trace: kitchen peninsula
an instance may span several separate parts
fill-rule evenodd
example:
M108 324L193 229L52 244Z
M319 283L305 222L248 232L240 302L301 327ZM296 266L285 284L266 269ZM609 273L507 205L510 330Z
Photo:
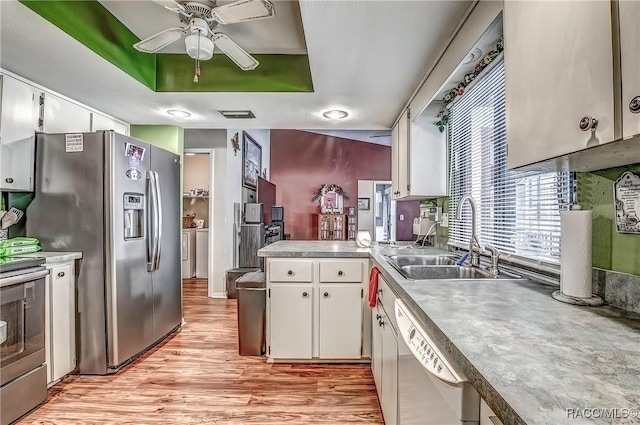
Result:
M466 280L449 281L404 279L383 256L400 253L447 254L443 251L374 245L367 249L359 248L352 242L280 241L260 250L259 255L266 258L267 277L283 261L307 261L366 260L379 269L384 280L427 330L439 349L458 372L464 375L504 424L552 425L577 423L575 413L588 409L616 409L621 414L626 409L637 409L640 403L637 379L640 374L640 339L640 315L608 306L588 308L559 303L551 298L551 294L557 287L528 280L495 279L478 281ZM589 424L635 423L639 419L630 417L613 419L603 417L590 420ZM311 281L310 274L318 272L311 267L305 280ZM279 314L272 303L270 314ZM363 326L363 339L367 339L367 328ZM372 314L366 306L363 315Z

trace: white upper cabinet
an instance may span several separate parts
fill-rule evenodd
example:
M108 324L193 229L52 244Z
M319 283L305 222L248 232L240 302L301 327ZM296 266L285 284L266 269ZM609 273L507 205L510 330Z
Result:
M2 75L2 90L0 128L0 190L13 191L33 191L34 152L34 136L38 128L40 91L29 85L6 75Z
M607 1L504 1L504 28L507 118L508 168L523 166L605 144L615 139L613 42L612 37L611 4Z
M447 192L447 147L446 138L433 124L437 110L426 109L423 116L434 114L425 118L421 115L413 118L409 108L406 108L392 132L392 182L394 199L422 199L446 196Z
M622 90L623 138L628 138L640 134L640 2L636 1L619 1L620 42L621 58Z
M51 94L46 94L44 102L44 115L43 132L48 133L79 133L91 131L91 112L87 109L79 105Z

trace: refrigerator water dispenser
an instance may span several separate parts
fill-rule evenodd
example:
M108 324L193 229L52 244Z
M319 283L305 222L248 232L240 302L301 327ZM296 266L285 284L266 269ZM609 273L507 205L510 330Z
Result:
M144 195L137 193L124 193L124 238L125 240L145 237L144 236Z

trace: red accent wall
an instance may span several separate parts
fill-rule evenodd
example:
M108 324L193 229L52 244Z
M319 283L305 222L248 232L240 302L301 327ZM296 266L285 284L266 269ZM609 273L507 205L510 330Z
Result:
M357 205L357 180L391 180L391 147L295 130L271 130L270 163L270 181L277 186L276 200L278 205L284 206L286 232L291 234L291 239L304 240L317 240L317 226L314 220L314 214L320 211L319 205L311 201L314 191L323 184L337 184L352 197L344 202L345 208Z

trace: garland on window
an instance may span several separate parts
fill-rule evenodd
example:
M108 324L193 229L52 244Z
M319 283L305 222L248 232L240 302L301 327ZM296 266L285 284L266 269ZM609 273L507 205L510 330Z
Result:
M438 128L440 132L444 132L449 120L449 105L458 97L462 96L465 92L466 87L491 63L494 61L503 50L503 37L501 37L497 43L495 49L489 51L475 66L473 71L465 75L463 80L445 94L442 100L447 106L437 114L438 121L434 123Z
M350 196L340 187L335 184L324 184L318 188L314 194L314 197L312 198L312 202L318 202L326 193L330 192L334 192L343 196L345 200L350 200Z

